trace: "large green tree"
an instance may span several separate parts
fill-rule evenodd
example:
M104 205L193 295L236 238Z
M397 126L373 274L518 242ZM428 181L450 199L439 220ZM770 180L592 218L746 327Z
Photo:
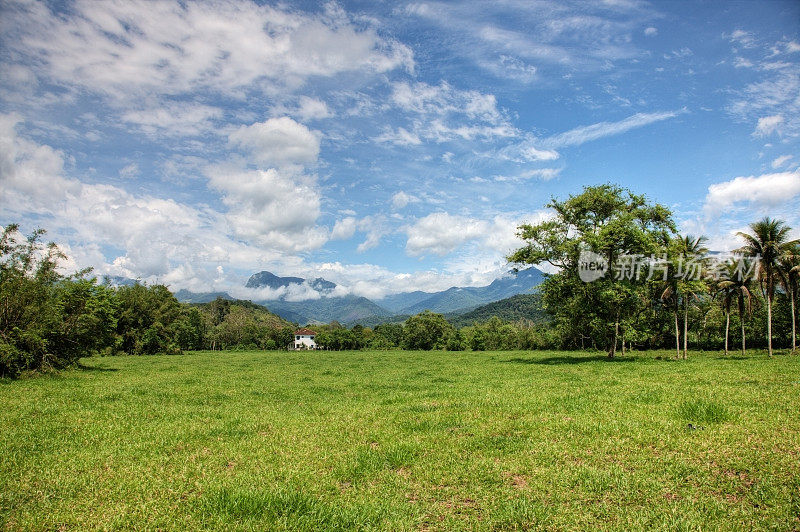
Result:
M597 346L607 351L609 357L615 357L622 324L629 322L648 298L643 296L647 272L641 272L633 262L636 257L652 256L661 253L675 229L670 210L661 205L650 203L647 198L615 185L586 186L581 194L570 196L565 200L553 199L547 206L555 213L552 219L536 224L523 224L518 229L518 235L526 244L508 257L509 262L520 264L535 264L548 263L558 269L543 282L543 303L566 335L576 337L588 330ZM582 282L579 270L581 258L589 250L612 267L622 261L623 270L611 271L591 282Z
M403 347L407 349L418 350L427 350L444 348L447 344L450 334L454 331L452 325L445 319L443 315L428 310L407 319L404 325L404 332Z
M36 230L25 239L19 232L17 225L12 224L4 228L0 240L0 375L16 376L23 371L65 367L74 363L81 357L111 348L114 341L116 302L114 292L107 287L97 284L95 279L87 279L88 269L69 276L59 273L59 262L64 256L55 244L44 245L41 241L44 231Z

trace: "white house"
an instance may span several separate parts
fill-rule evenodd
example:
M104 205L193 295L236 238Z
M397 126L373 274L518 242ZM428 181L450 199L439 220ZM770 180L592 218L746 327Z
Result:
M290 349L299 350L312 350L317 349L317 345L315 341L316 333L309 329L303 328L295 331L295 339L293 343L289 345Z

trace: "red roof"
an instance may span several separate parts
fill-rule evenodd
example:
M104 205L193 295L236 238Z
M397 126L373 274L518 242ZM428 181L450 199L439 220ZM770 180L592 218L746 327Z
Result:
M315 332L311 330L306 328L303 328L296 331L295 330L295 335L310 336L315 336L316 334Z

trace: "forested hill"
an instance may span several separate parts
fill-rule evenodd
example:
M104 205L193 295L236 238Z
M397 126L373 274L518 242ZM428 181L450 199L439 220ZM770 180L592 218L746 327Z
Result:
M535 322L543 322L548 321L547 315L541 305L541 296L537 294L520 294L498 301L483 305L465 313L459 314L447 314L446 317L456 328L484 322L493 317L497 317L506 322L518 322L522 321Z

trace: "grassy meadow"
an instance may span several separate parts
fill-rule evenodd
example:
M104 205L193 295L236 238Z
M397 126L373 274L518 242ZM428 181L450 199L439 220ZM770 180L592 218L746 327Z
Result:
M240 529L303 530L362 529L413 530L493 529L614 530L647 529L677 530L800 529L800 357L782 355L770 360L763 353L725 358L718 353L691 353L688 361L671 360L669 352L634 353L610 362L602 354L550 352L203 352L174 356L83 358L83 368L0 383L0 529Z

